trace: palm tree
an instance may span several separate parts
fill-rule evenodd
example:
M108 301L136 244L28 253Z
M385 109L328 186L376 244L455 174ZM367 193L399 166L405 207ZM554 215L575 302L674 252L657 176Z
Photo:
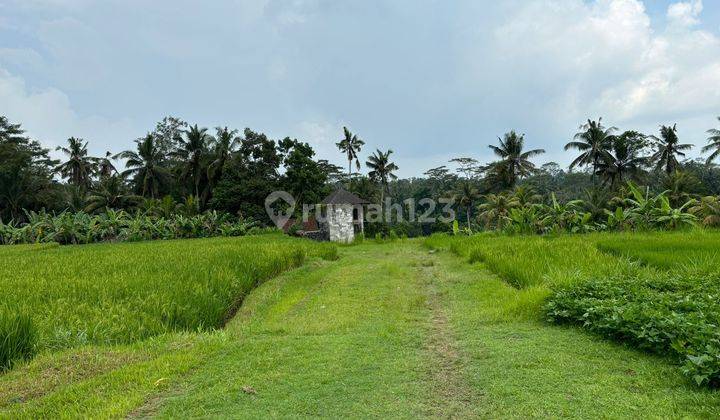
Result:
M514 187L518 179L525 177L535 172L535 165L529 159L545 152L545 149L534 149L523 153L524 139L524 135L518 135L514 130L505 134L503 138L498 138L500 146L488 145L501 160L490 164L488 168L491 179L504 183L506 187L510 188Z
M470 180L465 180L460 183L454 193L454 199L458 204L460 206L465 208L466 211L467 227L469 233L471 229L471 211L475 202L480 196L478 191Z
M708 164L712 162L720 153L720 129L711 129L706 132L709 134L708 140L709 144L703 147L702 152L704 153L712 150L713 151L709 157L708 155L707 162ZM717 117L719 121L720 121L720 117Z
M393 152L391 149L386 152L382 152L378 148L375 153L369 157L366 163L367 167L371 169L368 175L371 180L380 184L380 201L381 209L383 206L385 192L388 192L389 182L390 179L397 179L397 176L393 172L399 169L395 163L390 161L389 157Z
M125 187L123 177L114 175L104 179L99 183L98 188L87 197L87 205L85 208L85 212L91 213L97 210L104 209L121 209L133 206L140 202L142 198L128 192Z
M650 159L656 163L656 170L663 169L669 175L678 168L679 164L677 156L686 157L683 151L691 149L694 145L690 144L679 144L679 139L677 135L677 123L672 126L661 126L660 131L660 138L653 136L652 137L657 143L658 150Z
M628 131L619 136L613 136L611 150L603 150L601 153L601 160L597 163L596 168L597 173L603 177L605 182L609 182L611 186L624 182L625 178L631 178L636 176L647 162L648 158L640 155L641 150L644 146L644 136L636 132Z
M499 194L489 194L484 196L485 202L478 207L480 212L479 217L485 221L486 229L489 229L493 221L498 229L502 229L503 222L506 218L510 209L521 206L516 197L512 197L502 193Z
M208 151L208 146L212 138L207 132L207 128L199 128L196 124L184 132L185 136L179 139L179 148L172 154L183 161L181 178L185 180L191 180L194 186L195 197L199 197L199 192L203 174L203 161Z
M207 172L208 180L211 185L215 185L222 177L223 169L228 158L236 149L242 138L238 134L238 130L230 130L226 127L216 127L216 135L212 144L212 153L213 159L208 166Z
M581 131L575 134L573 140L565 145L564 150L576 149L582 153L570 164L570 170L577 166L583 166L592 165L593 169L592 177L594 177L603 154L612 146L612 142L614 138L615 127L605 128L602 124L602 117L596 121L592 121L588 118L587 122L579 127Z
M164 157L162 153L158 148L155 142L155 138L153 134L149 133L144 138L136 141L137 145L137 152L128 150L120 153L113 157L115 159L126 159L126 170L122 172L122 176L135 175L135 182L139 185L142 196L147 197L148 195L153 199L158 196L159 191L162 184L167 175L167 170L162 165Z
M512 198L515 199L518 205L523 206L537 203L541 202L543 198L542 195L536 193L532 186L522 185L518 185L512 193Z
M68 160L56 166L55 171L61 174L62 178L68 178L70 183L78 187L85 192L90 186L92 180L91 177L96 167L96 160L88 155L87 146L89 142L85 142L80 138L71 137L67 140L68 147L57 146L56 150L61 151L68 156Z
M113 166L112 159L113 159L111 153L107 151L104 158L96 158L97 170L98 175L100 179L104 179L108 178L118 171L114 165Z
M352 174L351 173L352 161L355 160L358 172L360 169L360 163L357 154L360 152L364 142L355 135L350 132L347 127L343 127L344 135L344 139L337 143L336 144L340 151L346 155L348 162L348 175Z

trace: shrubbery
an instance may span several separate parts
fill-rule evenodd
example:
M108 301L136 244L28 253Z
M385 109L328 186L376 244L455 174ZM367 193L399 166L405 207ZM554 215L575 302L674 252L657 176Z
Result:
M0 244L14 244L56 242L62 244L82 244L107 241L136 241L158 239L170 239L224 236L242 236L259 230L254 222L241 219L213 211L189 216L181 214L172 214L166 217L143 214L132 215L124 211L108 210L100 215L92 215L82 212L65 212L55 215L44 212L27 212L28 222L21 225L0 223Z
M642 279L630 277L587 281L560 288L549 301L546 307L550 321L581 324L586 328L604 335L633 343L639 347L663 354L674 354L683 363L683 372L692 377L697 384L720 385L720 278L715 276L694 278L674 276L666 278L655 278Z

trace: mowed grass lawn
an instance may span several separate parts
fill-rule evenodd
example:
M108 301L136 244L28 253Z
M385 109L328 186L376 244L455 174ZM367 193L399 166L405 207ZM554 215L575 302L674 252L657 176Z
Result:
M532 304L525 289L516 289L482 263L471 263L448 252L431 252L418 241L400 241L384 244L370 243L341 248L338 261L314 260L263 283L248 296L237 315L222 331L167 334L129 345L83 347L42 355L0 377L0 417L106 416L159 417L434 417L716 417L720 411L719 393L695 386L664 358L647 354L600 338L576 328L550 326L532 310L521 309Z

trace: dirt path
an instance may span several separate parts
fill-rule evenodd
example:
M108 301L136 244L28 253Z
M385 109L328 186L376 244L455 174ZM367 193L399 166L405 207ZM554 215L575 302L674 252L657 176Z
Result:
M440 292L438 274L426 251L413 242L382 245L371 244L346 249L339 261L319 267L300 269L269 282L253 292L226 331L230 338L228 345L160 399L150 400L149 411L134 412L164 416L208 416L241 413L247 417L288 415L332 417L420 417L463 418L472 417L473 403L472 391L462 375L466 361L461 355L445 310L447 296Z
M435 265L435 260L430 257L422 256L423 261L418 269L419 275L427 291L427 305L430 315L430 319L426 344L430 361L430 382L432 389L432 397L429 402L429 413L430 417L453 418L467 418L473 415L473 405L477 403L477 399L462 373L467 362L466 358L461 355L458 344L446 313L444 299L449 298L440 292L437 282L442 281L436 272Z

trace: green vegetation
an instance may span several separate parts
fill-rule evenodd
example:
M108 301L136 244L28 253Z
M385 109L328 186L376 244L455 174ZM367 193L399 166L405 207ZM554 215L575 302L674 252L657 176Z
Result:
M31 319L29 315L9 310L5 308L0 308L0 371L10 367L15 360L22 360L30 358L33 354L35 341L35 330Z
M693 385L664 359L609 342L575 328L549 326L538 319L518 317L512 310L523 294L477 263L472 265L445 252L429 252L410 239L383 244L367 243L339 248L340 259L334 262L315 260L260 285L245 300L236 317L222 331L168 334L130 345L88 346L43 355L0 376L0 417L25 418L48 417L299 417L594 417L713 417L720 408L720 394Z
M720 295L720 280L717 276L697 278L685 275L676 275L668 277L636 278L631 277L600 279L593 279L586 282L558 289L547 305L548 316L552 321L577 323L593 331L660 354L671 355L684 365L682 370L699 385L706 384L717 387L720 383L720 305L717 300Z
M448 200L460 223L467 231L492 230L528 234L584 233L598 231L675 230L697 225L712 227L720 225L720 166L713 163L717 149L717 129L708 130L708 146L702 150L711 154L706 160L684 158L691 145L681 142L681 132L675 124L662 125L658 136L604 126L602 119L586 121L564 149L578 152L566 172L555 161L539 165L533 161L546 151L529 147L525 135L511 129L490 146L497 159L483 164L470 156L451 159L455 172L444 165L427 170L422 178L398 179L393 150L380 147L364 161L368 174L360 173L364 141L346 127L336 145L348 164L347 173L329 161L317 159L310 144L288 137L276 141L259 132L221 127L210 129L167 116L127 150L98 157L89 155L89 141L70 136L65 147L58 147L63 159L54 161L39 142L26 136L21 126L0 115L0 227L23 228L33 214L45 212L67 219L80 212L103 215L121 211L140 217L159 209L164 219L214 212L219 218L252 221L263 227L271 224L263 202L272 191L285 190L296 198L296 218L305 204L318 204L338 183L370 203L385 205L387 199L403 208L403 218L394 215L367 223L369 237L376 233L415 236L451 231L448 223L407 224L410 214L434 218L447 215L445 206L428 206L423 199L433 199L436 204ZM148 237L173 235L147 232L133 234Z
M569 235L552 237L479 235L471 237L434 236L425 241L428 247L447 248L473 262L478 260L518 289L522 299L508 311L536 318L544 313L551 321L576 323L591 330L658 353L671 355L683 365L683 371L699 384L717 385L720 378L720 306L717 298L720 294L720 282L717 265L717 247L720 242L720 232L699 231L671 233Z
M38 213L27 212L27 222L19 226L0 223L0 244L23 244L55 242L61 244L84 244L109 241L115 242L163 239L198 238L219 236L229 237L261 232L263 230L255 227L255 223L231 217L226 214L219 214L214 211L201 214L184 215L179 213L169 214L167 218L149 211L143 214L139 213L131 215L121 210L117 211L108 209L104 214L92 215L82 212L73 213L63 212L57 215L52 215L42 211Z
M679 269L686 272L692 272L712 274L720 269L717 263L720 256L720 234L714 231L698 229L686 232L668 233L660 235L609 235L598 241L598 248L606 252L635 259L645 264L663 269Z
M169 331L184 330L191 331L218 328L231 316L246 294L261 282L290 268L300 266L309 255L333 259L336 251L333 245L297 240L278 235L262 235L242 238L207 239L42 248L24 247L13 253L13 247L4 248L0 255L1 302L6 306L0 318L0 329L10 337L1 341L4 364L13 357L24 358L28 355L26 343L32 340L34 351L52 350L91 343L100 344L129 343Z

